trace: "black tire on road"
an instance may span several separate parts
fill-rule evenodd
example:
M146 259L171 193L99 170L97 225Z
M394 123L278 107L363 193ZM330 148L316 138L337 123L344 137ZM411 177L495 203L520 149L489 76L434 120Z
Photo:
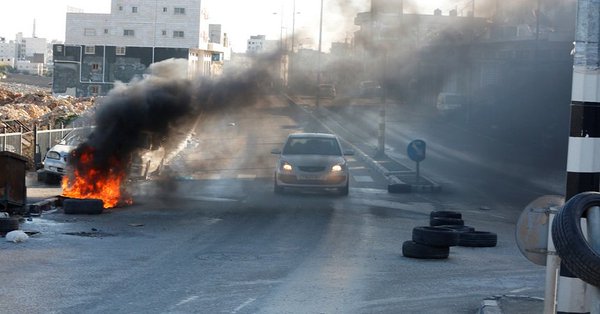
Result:
M429 246L417 243L413 241L407 241L403 243L402 252L403 256L411 258L428 259L444 259L448 258L449 254L449 247L437 247Z
M451 218L462 219L462 215L460 212L452 211L432 211L430 214L430 218L438 217L447 218Z
M19 220L16 218L0 218L0 235L4 235L9 232L20 229L19 228Z
M495 247L497 244L497 234L491 232L481 231L472 231L470 232L465 232L461 233L458 242L458 246L469 247Z
M413 228L412 235L412 240L417 243L426 245L430 246L441 247L446 247L455 246L458 244L459 236L459 232L451 229L435 227L423 226Z
M65 199L63 202L63 210L65 214L88 214L90 215L101 214L103 210L103 201L99 199Z
M600 251L594 249L585 238L580 223L585 211L590 208L596 206L600 206L600 193L596 192L586 192L575 195L564 205L559 213L555 216L552 227L552 237L558 254L568 270L582 280L596 287L600 287Z
M437 228L446 228L454 230L460 233L476 231L474 230L476 229L470 226L450 225L441 225L439 226L434 226Z
M451 225L463 226L464 224L464 220L457 218L437 217L432 217L434 218L430 218L430 226L434 226Z

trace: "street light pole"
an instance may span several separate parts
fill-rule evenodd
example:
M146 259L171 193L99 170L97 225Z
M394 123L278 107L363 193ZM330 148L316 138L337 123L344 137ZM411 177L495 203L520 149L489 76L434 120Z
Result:
M318 48L318 60L317 87L316 100L315 104L317 108L319 107L320 97L320 89L319 87L321 83L321 62L322 40L322 35L323 13L323 0L321 0L320 15L319 37Z

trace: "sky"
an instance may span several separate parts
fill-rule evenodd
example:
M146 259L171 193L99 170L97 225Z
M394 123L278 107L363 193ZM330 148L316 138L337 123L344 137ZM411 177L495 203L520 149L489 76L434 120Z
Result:
M291 37L293 27L295 44L308 48L316 48L318 40L320 0L296 0L295 26L293 22L293 0L205 0L205 4L209 11L211 23L223 24L223 32L227 32L235 52L245 52L246 41L252 35L266 35L268 39L278 40L281 35ZM111 0L2 0L2 16L0 20L0 36L10 40L15 38L16 33L22 32L25 37L32 37L34 18L36 22L36 36L50 41L54 39L63 41L65 36L65 23L67 7L82 9L86 13L109 13ZM323 49L327 50L331 41L343 41L351 36L358 28L352 24L357 12L369 11L370 0L324 0L323 27ZM424 5L417 5L421 11L431 14L436 7L440 7L444 10L449 4L442 4L449 0L423 0ZM170 0L156 0L164 3ZM419 4L417 0L411 1Z

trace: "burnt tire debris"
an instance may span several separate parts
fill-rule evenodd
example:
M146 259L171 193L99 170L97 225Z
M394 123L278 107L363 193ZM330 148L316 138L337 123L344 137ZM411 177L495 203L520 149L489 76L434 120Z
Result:
M65 214L69 214L73 215L76 214L95 215L103 213L103 201L99 199L65 199L63 202L63 210Z
M425 259L444 259L448 258L449 254L449 247L434 247L422 244L412 241L404 241L402 248L402 252L403 256L412 258Z
M462 215L460 212L452 211L432 211L430 214L430 218L442 217L443 218L449 218L462 219Z
M566 267L570 271L580 279L589 284L600 287L600 253L592 247L585 237L581 227L581 219L590 207L600 206L600 193L596 192L585 192L576 195L567 201L560 211L555 217L552 226L552 238L559 256Z
M455 246L458 244L459 234L457 231L447 228L440 228L425 226L421 227L417 227L413 228L412 235L412 240L417 243L430 246L437 247L446 247Z
M460 234L459 240L458 242L458 246L469 247L495 247L497 244L497 234L491 232L481 231L472 231L466 232Z
M412 229L412 240L403 242L402 253L404 257L423 259L445 259L449 257L449 248L453 246L474 247L493 247L497 245L497 234L485 231L478 231L473 227L464 225L464 221L460 212L452 211L432 211L430 214L430 226L419 226Z
M432 217L434 218L430 218L430 226L434 226L451 225L463 226L464 224L464 220L457 218L437 217Z

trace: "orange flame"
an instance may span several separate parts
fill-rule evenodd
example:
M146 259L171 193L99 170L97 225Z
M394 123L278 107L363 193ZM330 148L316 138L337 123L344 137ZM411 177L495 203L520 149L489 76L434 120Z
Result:
M89 149L82 152L79 157L78 166L73 171L73 175L65 175L62 180L63 196L74 198L87 199L102 199L104 208L112 208L118 205L120 201L130 204L132 199L123 199L121 188L125 176L125 172L121 166L115 162L115 167L113 167L107 172L100 171L92 167L93 154L93 150ZM83 171L80 169L87 169Z

